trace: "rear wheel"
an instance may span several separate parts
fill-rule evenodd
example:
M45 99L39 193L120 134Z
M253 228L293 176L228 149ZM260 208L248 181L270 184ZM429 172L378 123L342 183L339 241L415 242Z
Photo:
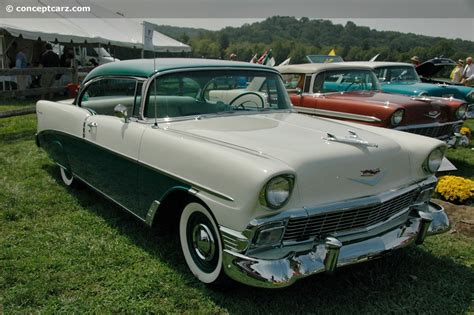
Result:
M60 167L60 170L61 178L63 182L66 186L71 186L75 183L74 178L73 173L68 170L62 167Z
M221 280L224 276L222 269L222 246L217 226L208 210L202 205L196 202L192 202L185 206L180 218L179 231L181 247L187 264L192 273L202 282L209 284L214 283Z

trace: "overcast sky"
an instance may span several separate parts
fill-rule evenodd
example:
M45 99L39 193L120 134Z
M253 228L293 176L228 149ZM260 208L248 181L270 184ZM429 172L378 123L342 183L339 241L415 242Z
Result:
M416 19L404 18L400 19L390 18L377 19L369 18L332 18L331 21L336 24L344 24L348 21L353 21L356 25L365 26L378 30L385 30L398 31L406 33L412 33L431 36L436 36L450 38L459 38L474 41L474 19L449 18L435 19L431 18L423 19ZM176 26L202 28L212 30L218 30L228 26L236 27L248 23L260 22L264 18L254 19L227 18L223 19L215 18L188 18L186 19L146 18L155 24L163 24Z

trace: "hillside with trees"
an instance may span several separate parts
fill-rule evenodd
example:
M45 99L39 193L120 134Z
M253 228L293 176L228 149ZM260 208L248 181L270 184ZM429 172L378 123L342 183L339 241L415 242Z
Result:
M367 60L380 53L378 60L403 61L409 61L411 56L416 55L424 60L439 56L449 57L455 60L474 54L474 42L460 39L450 39L389 31L379 31L362 26L358 26L349 21L345 25L335 24L327 20L313 20L306 18L300 18L275 16L260 22L244 25L240 27L227 27L218 31L208 31L200 29L184 28L168 26L160 26L161 32L191 45L193 49L192 57L225 58L232 53L236 53L239 60L248 61L257 53L261 54L267 49L271 48L278 64L290 56L293 63L305 62L305 56L309 54L327 54L331 49L335 48L338 55L342 56L346 60Z

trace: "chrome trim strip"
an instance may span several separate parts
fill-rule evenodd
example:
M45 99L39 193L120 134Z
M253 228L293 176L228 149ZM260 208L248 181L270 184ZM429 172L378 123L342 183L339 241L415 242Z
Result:
M146 216L145 223L150 227L152 226L155 215L160 205L160 202L156 200L154 200L151 205L148 211Z
M118 79L133 80L137 81L144 82L148 79L147 78L141 77L132 76L120 75L115 75L113 76L99 76L92 79L84 83L84 84L81 88L78 94L77 100L77 104L73 104L76 105L74 106L81 107L79 103L84 93L89 85L95 82L105 79Z
M310 114L329 117L347 119L368 122L381 122L382 120L376 117L372 116L361 115L349 113L334 111L329 110L317 109L310 108L298 106L294 106L294 107L297 111L301 113Z
M169 132L177 133L178 134L183 135L202 140L223 146L233 149L248 153L253 155L267 159L271 159L271 157L262 152L244 147L240 146L227 142L210 138L203 136L198 135L184 131L177 130L170 128L166 128L165 130Z

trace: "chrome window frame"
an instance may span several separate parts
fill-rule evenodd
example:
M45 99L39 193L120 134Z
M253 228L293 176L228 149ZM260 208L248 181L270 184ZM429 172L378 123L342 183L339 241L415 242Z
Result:
M146 80L148 79L144 77L133 76L119 75L114 75L112 76L99 76L92 79L86 82L81 88L78 94L76 101L74 105L78 107L83 108L85 108L81 106L81 100L85 92L86 92L90 85L96 82L103 80L109 79L130 80L134 80L135 82L135 86L134 105L135 107L135 101L137 89L137 85L139 82L143 83L141 90L141 96L143 100L143 94ZM139 106L141 107L142 105L142 99Z

